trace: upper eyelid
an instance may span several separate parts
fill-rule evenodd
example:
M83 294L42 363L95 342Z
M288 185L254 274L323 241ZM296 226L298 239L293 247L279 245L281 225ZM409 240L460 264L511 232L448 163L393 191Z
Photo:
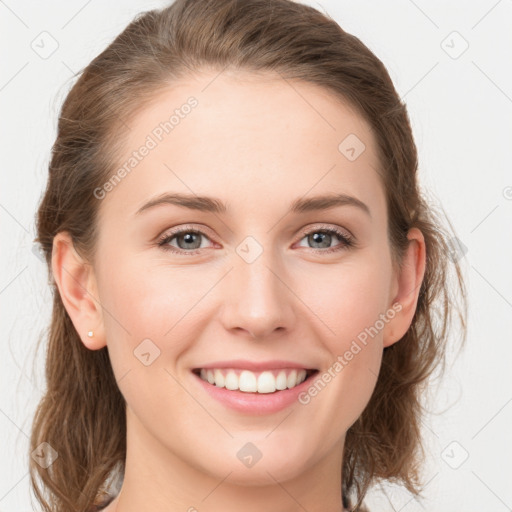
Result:
M191 224L185 224L175 228L170 228L166 230L160 235L159 234L158 239L161 239L169 237L178 235L184 232L199 232L204 235L208 235L210 237L209 233L211 230L205 226L199 225L198 226Z
M344 235L351 239L356 237L346 228L340 226L336 226L327 224L320 224L318 225L314 225L311 227L301 229L300 233L304 236L313 232L317 231L328 230L332 230L344 232Z
M165 231L160 235L158 237L158 241L160 241L177 236L183 233L192 232L198 232L202 235L207 236L207 238L214 242L213 237L209 235L210 229L205 226L199 225L197 226L193 224L184 224L173 231L173 227L169 231ZM309 227L302 228L299 233L301 236L298 241L312 232L326 230L338 230L344 233L347 238L353 239L355 238L350 231L343 227L320 223Z

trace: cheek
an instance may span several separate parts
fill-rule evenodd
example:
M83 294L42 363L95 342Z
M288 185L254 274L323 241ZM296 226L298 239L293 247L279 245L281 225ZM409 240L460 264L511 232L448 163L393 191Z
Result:
M102 302L112 314L124 330L129 331L134 343L140 336L158 339L172 336L171 332L185 316L193 315L193 309L211 285L211 278L202 279L201 273L189 271L191 266L171 267L163 261L154 261L149 264L147 260L135 258L131 261L118 260L113 271L103 274ZM121 327L114 325L110 320L110 325L118 331Z
M335 271L333 266L322 271L321 275L313 275L308 280L305 287L301 287L300 295L313 313L322 321L323 338L329 345L333 353L344 349L350 341L359 337L364 339L364 333L377 323L380 313L385 313L388 284L388 271L386 267L372 259L365 261L361 258L357 261L353 260L345 265L341 264ZM317 283L324 283L321 287Z
M118 259L114 268L102 272L101 277L100 299L105 311L103 315L110 359L117 380L123 378L121 386L127 392L128 381L138 381L140 386L151 386L154 378L172 379L164 370L166 369L174 374L174 364L188 347L190 340L199 337L199 333L193 332L200 329L201 321L197 316L200 312L201 299L212 285L212 279L198 274L184 269L167 267L160 261L154 262L150 265L135 258L130 261ZM146 395L141 388L135 396ZM158 380L158 388L164 384ZM147 394L152 391L148 387Z
M334 272L331 266L319 282L328 283L323 287L311 286L313 280L308 281L310 291L302 290L304 300L321 321L322 343L331 356L328 370L324 373L323 380L333 393L324 394L326 403L330 402L326 410L337 410L341 401L345 404L344 412L350 411L353 422L363 410L372 393L379 371L383 351L382 340L385 325L390 321L392 315L386 316L390 271L385 258L379 259L370 254L353 258Z
M123 260L117 259L115 268L102 271L100 294L104 310L104 319L110 360L121 392L132 411L148 424L169 424L177 404L183 409L193 405L173 378L176 377L175 363L197 335L194 330L200 328L200 322L194 317L195 307L211 285L208 279L202 280L192 272L166 266L160 260L149 265L140 259Z

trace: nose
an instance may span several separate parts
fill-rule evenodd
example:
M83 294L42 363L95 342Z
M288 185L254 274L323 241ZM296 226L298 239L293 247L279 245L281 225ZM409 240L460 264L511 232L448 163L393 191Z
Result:
M272 251L266 250L255 261L249 262L234 254L234 266L225 279L226 293L221 316L223 325L227 330L247 333L251 337L263 340L272 336L274 332L289 330L296 322L293 303L294 297L293 293L287 285L286 273L282 265L270 256Z

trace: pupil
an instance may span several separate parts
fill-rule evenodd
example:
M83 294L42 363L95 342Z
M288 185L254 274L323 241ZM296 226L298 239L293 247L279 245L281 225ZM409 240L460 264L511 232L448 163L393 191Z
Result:
M197 245L197 240L199 239L198 235L194 233L189 233L182 235L182 237L185 245L189 244L189 245L194 243L195 241ZM196 247L195 246L193 247L192 248L199 248L200 244ZM182 248L186 248L190 249L191 247L179 247ZM180 239L179 237L178 240ZM182 244L177 244L180 245Z
M313 241L316 244L321 244L327 240L327 245L324 244L323 247L327 247L329 246L330 238L331 235L324 233L315 233L312 235Z

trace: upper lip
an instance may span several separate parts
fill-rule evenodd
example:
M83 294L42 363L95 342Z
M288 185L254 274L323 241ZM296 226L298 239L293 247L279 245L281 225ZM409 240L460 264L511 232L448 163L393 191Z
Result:
M290 368L310 370L316 370L313 367L292 361L280 360L273 360L257 362L254 361L240 360L220 361L210 363L195 367L194 370L203 369L226 369L230 368L235 369L244 369L255 372L275 369Z

